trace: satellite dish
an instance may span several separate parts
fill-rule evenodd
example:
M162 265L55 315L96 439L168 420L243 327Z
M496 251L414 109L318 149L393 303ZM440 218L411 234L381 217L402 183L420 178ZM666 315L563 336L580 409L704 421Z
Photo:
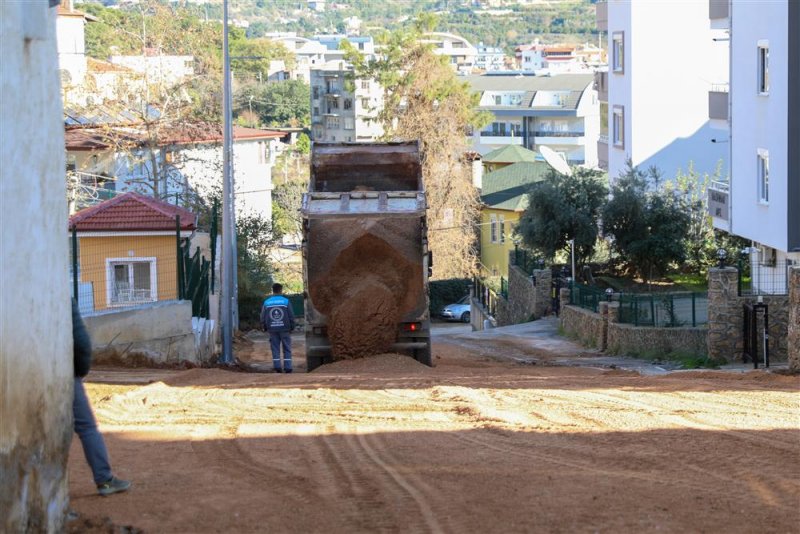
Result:
M572 172L570 166L563 158L563 157L550 148L545 146L540 146L539 151L542 156L549 165L558 172L567 176L571 176Z

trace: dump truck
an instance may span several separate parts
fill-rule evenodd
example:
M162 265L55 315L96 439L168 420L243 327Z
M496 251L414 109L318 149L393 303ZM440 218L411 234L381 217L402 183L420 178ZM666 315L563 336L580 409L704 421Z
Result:
M427 237L426 198L423 183L419 144L415 142L395 143L315 143L312 148L309 191L303 195L301 211L303 235L302 249L304 282L305 334L308 371L337 360L364 357L388 352L406 354L424 364L431 366L431 353L428 278L432 264Z

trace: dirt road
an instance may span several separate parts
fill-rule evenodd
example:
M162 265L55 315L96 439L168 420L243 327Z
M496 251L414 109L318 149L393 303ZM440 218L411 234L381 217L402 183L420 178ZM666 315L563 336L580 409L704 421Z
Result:
M285 375L240 373L201 369L185 371L95 370L87 386L119 476L135 481L132 492L107 498L97 497L77 439L73 444L69 465L72 507L82 515L73 525L74 532L109 518L115 525L132 525L146 532L453 532L797 532L800 521L800 379L764 373L685 372L650 378L619 370L549 366L544 358L535 366L497 359L515 347L487 342L470 347L444 338L434 344L435 369L424 367L409 358L388 356L324 366L314 373ZM265 346L260 340L239 352L252 360L265 356Z

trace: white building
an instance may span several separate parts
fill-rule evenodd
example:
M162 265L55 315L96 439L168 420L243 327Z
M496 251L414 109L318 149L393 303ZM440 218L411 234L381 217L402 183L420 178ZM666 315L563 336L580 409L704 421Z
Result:
M343 61L335 61L311 70L311 106L312 140L326 142L373 142L383 134L382 126L377 122L377 115L383 105L383 90L375 80L354 80L353 92L347 91L346 82L348 73L352 73L352 68Z
M709 203L715 226L751 240L751 270L754 288L767 293L786 291L787 261L800 261L800 3L786 0L758 3L718 0L711 0L709 13L713 27L728 29L730 37L730 91L715 91L709 94L709 112L715 119L724 121L729 129L719 137L730 139L724 146L730 151L731 170L729 183L714 184Z
M318 42L307 38L299 37L293 34L282 34L269 37L274 41L281 43L290 51L295 54L296 62L295 68L290 74L290 78L301 81L309 82L310 78L310 70L315 67L325 63L325 55L328 50L326 46Z
M194 75L194 57L190 55L177 56L173 55L164 55L159 50L147 49L145 55L113 55L108 59L111 63L125 67L143 76L148 85L156 85L166 88L182 83Z
M66 1L57 7L56 32L56 38L58 53L58 62L63 90L83 85L87 70L87 60L85 52L85 25L87 21L93 21L98 20L85 13L75 10L72 6L72 2Z
M434 53L441 55L447 56L452 67L458 72L462 74L468 74L472 72L476 65L477 49L462 37L453 34L441 32L431 32L423 35L421 42L432 44Z
M479 69L489 72L506 70L505 61L506 63L506 57L501 47L493 47L485 45L482 42L477 45L477 53L475 61L475 66Z
M474 131L473 136L473 149L482 154L506 145L519 145L535 151L541 146L546 146L561 154L570 164L595 168L598 164L597 146L600 124L599 103L591 74L566 74L548 77L494 74L496 75L469 76L465 78L473 90L481 94L480 109L492 113L496 119L481 131Z
M714 84L727 82L726 42L713 40L727 37L721 30L711 30L708 21L709 0L683 0L679 2L664 0L643 1L611 0L597 4L598 29L608 33L609 66L607 76L607 104L601 112L607 118L608 138L599 144L600 159L608 162L609 177L613 180L623 171L628 160L642 168L657 166L666 178L674 177L680 169L686 171L691 162L697 172L713 174L720 163L722 176L728 173L726 144L711 141L720 137L719 132L714 130L708 116L708 92Z
M94 128L68 128L66 132L67 167L76 182L88 196L89 203L106 199L115 194L132 191L153 196L153 167L149 145L141 137L142 133L129 128L102 127ZM222 134L219 125L199 124L190 129L175 131L166 129L159 135L155 158L161 171L158 175L165 178L158 183L158 196L168 201L185 200L195 194L207 195L222 179ZM237 213L255 213L271 221L272 169L283 133L233 126L233 160ZM128 149L119 149L120 139L127 141ZM71 209L83 207L78 204Z
M68 507L67 458L72 437L73 352L67 240L63 237L67 219L64 178L63 139L59 91L59 67L56 44L56 1L17 2L0 1L0 42L2 46L0 77L0 214L4 237L0 240L0 385L0 532L60 532L67 530L66 519Z

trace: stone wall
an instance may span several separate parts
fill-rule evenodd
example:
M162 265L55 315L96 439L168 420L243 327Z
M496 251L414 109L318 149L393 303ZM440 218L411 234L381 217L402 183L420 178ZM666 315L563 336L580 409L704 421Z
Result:
M508 300L498 295L498 302L495 319L498 326L511 325L531 321L547 315L550 305L551 273L549 269L535 270L531 276L515 265L509 265Z
M62 532L68 505L67 458L72 437L73 358L68 253L63 123L55 29L56 9L43 2L4 1L0 3L0 37L3 52L0 67L0 209L3 237L0 241L0 413L0 532Z
M568 304L561 304L560 324L565 334L576 339L583 345L616 354L624 354L635 355L654 352L664 354L677 351L700 355L706 353L707 330L703 327L657 328L617 323L619 302L600 302L598 313ZM569 289L563 289L561 297L563 303L569 302Z
M173 301L156 303L131 310L111 312L84 317L92 340L95 362L100 363L106 360L146 364L150 362L157 364L176 363L184 361L201 364L201 358L211 357L207 353L203 357L197 350L193 328L191 301Z
M737 269L730 267L709 269L708 311L709 315L707 349L709 357L730 362L743 360L744 341L743 330L744 304L758 302L757 296L739 296L737 283L738 279ZM789 297L785 296L762 296L763 303L767 304L769 317L770 359L776 361L787 361L788 349Z
M787 344L788 350L787 358L791 371L800 372L800 266L793 266L790 271L789 288L790 286L790 295Z
M575 306L562 304L559 317L560 325L565 334L579 341L582 345L600 350L604 350L605 346L605 339L607 323L603 315Z

